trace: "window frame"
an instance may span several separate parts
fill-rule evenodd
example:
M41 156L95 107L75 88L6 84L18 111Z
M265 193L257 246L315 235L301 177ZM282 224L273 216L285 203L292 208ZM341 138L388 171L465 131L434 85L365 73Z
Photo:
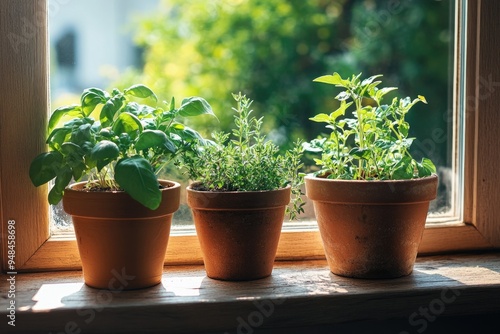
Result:
M49 209L46 198L47 186L34 188L28 176L28 167L34 156L45 150L45 132L49 108L47 47L48 43L47 14L47 1L32 0L28 1L4 0L0 5L0 45L9 46L0 48L0 132L0 166L1 270L7 272L7 230L9 220L16 220L16 271L70 270L81 267L75 238L51 237L49 230ZM456 78L464 77L467 83L465 94L465 149L463 222L426 226L418 255L489 249L500 246L500 206L496 203L500 198L500 176L496 162L500 162L500 151L486 144L493 142L500 123L500 118L495 115L495 101L500 100L500 67L495 65L500 49L500 43L496 43L496 36L500 35L500 29L495 15L500 12L500 2L476 0L463 0L458 7L459 17L467 18L467 30L463 32L459 30L461 23L456 24L456 34L466 33L468 43L464 53L457 53L455 64L457 73ZM307 229L298 231L283 231L277 253L277 260L299 260L324 258L324 252L318 230ZM171 235L167 252L165 264L185 264L203 262L196 235ZM462 64L466 60L466 73L459 73ZM461 38L456 38L457 50L461 50ZM459 133L455 130L454 139L459 140ZM455 99L455 109L462 101Z

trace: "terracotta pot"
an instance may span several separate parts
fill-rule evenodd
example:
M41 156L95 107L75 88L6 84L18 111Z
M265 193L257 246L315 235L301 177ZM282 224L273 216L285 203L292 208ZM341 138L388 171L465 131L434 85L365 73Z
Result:
M424 229L430 200L436 199L438 177L434 175L429 177L409 180L381 181L367 181L335 180L306 176L306 194L313 202L318 224L330 270L335 274L348 277L371 278L390 278L408 275L412 272L418 249Z
M278 190L270 191L240 192L219 192L199 191L193 190L191 185L187 189L187 201L192 210L196 229L202 252L207 276L214 279L239 281L263 278L271 275L281 231L286 206L290 200L290 187Z
M162 189L162 201L159 208L153 211L145 207L133 199L125 192L93 192L81 191L85 182L74 184L64 191L63 206L65 211L72 216L76 237L81 259L85 283L91 287L114 290L126 290L143 288L155 285L161 282L164 261L170 230L172 214L179 208L180 192L180 184L169 181L160 181L166 188Z

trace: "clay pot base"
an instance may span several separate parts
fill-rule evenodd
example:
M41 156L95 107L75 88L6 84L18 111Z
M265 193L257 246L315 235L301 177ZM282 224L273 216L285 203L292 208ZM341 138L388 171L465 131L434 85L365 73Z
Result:
M286 205L290 200L290 188L271 191L255 192L223 192L217 193L191 190L188 186L188 203L192 210L197 233L203 255L206 272L209 278L228 281L245 281L261 279L271 275L282 227Z
M130 290L150 287L160 283L162 278L164 261L169 237L172 217L179 205L180 193L180 184L168 181L160 181L163 186L161 206L156 210L151 210L143 206L124 192L90 192L71 189L66 190L63 199L64 210L72 216L86 285L94 288L112 290ZM84 183L75 184L75 189L82 188Z
M333 203L314 203L319 211L326 210L320 206L327 206L331 215L326 219L318 216L318 224L330 269L334 273L342 276L360 278L394 278L409 275L412 271L413 265L417 255L419 245L425 226L428 204L424 202L407 205L345 205ZM413 215L407 215L411 211Z
M129 290L149 287L160 284L163 272L163 264L170 231L171 216L162 217L146 220L108 220L88 219L81 217L73 217L74 226L83 267L83 274L85 283L90 286L96 288L114 290Z
M334 180L306 177L306 189L308 197L313 200L316 217L327 259L331 272L340 276L356 278L396 278L411 274L423 233L430 200L436 198L437 176L419 179L395 181L356 181Z
M392 268L387 266L384 268L373 268L362 270L358 268L351 270L347 270L339 268L329 264L329 268L332 273L339 276L351 278L364 279L387 279L398 278L410 275L413 270L413 262L409 268L400 268L399 264Z
M271 275L281 231L284 214L284 207L275 209L268 209L263 212L258 210L246 211L203 211L193 210L193 215L197 232L204 258L204 262L207 276L213 279L237 281L262 279Z

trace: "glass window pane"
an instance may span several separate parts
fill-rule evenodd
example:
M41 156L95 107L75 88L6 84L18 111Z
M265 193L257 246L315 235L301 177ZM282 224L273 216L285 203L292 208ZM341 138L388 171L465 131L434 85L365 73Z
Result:
M133 69L141 70L143 66L143 48L138 45L134 39L135 32L139 22L156 11L160 0L106 0L66 1L48 0L49 14L50 66L50 80L51 110L66 104L79 103L80 92L89 87L110 88L114 82L123 78L123 74ZM72 232L71 218L62 211L62 203L52 208L52 233Z
M399 87L399 94L406 96L424 95L430 104L416 106L409 115L410 134L418 138L413 145L414 158L428 156L437 164L440 180L438 199L431 204L431 217L450 217L457 214L455 199L457 173L453 140L455 112L453 105L455 47L454 43L455 1L434 1L332 0L290 1L222 0L214 1L154 0L142 1L106 0L73 1L63 5L56 0L50 0L51 77L52 109L78 100L79 93L86 87L121 88L141 82L149 86L168 102L173 95L178 99L193 95L203 96L212 104L220 122L208 118L191 121L191 125L208 137L213 130L230 130L232 119L232 99L230 93L241 91L254 100L255 113L264 117L264 125L270 139L285 147L298 137L309 141L323 130L323 125L310 122L309 118L320 112L331 112L337 91L330 86L312 83L313 78L336 71L344 75L362 72L366 76L384 73L384 85ZM190 210L185 204L174 217L174 224L181 226L191 223ZM181 180L183 175L171 167L165 174L165 178ZM313 221L312 205L307 204L307 212L300 221ZM64 220L55 217L56 226L65 226ZM64 215L59 208L56 216Z

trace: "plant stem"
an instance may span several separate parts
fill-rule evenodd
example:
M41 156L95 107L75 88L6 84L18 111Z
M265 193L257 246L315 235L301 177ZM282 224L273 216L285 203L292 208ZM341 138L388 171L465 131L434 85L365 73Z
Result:
M354 99L354 95L357 93L351 90L350 93L354 100L356 105L356 110L358 121L358 126L359 146L360 150L364 150L364 120L361 113L362 105L362 99L363 99L362 95L356 95L358 97ZM358 168L358 178L361 179L362 177L363 167L363 163L362 159L359 159Z

